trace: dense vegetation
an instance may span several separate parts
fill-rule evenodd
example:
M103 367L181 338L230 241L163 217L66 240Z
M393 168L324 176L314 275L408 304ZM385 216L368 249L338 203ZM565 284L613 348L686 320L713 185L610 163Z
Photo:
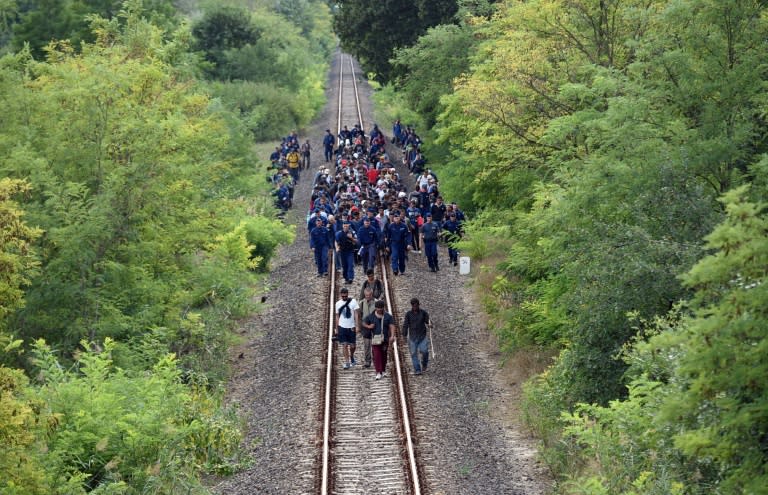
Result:
M464 250L494 266L484 299L506 352L548 350L558 355L553 364L527 384L525 406L530 424L544 440L544 456L559 478L559 492L584 494L767 493L768 396L765 385L768 352L766 278L768 266L766 74L768 21L765 2L754 0L510 0L494 4L492 16L483 2L457 2L457 14L449 23L429 29L414 42L403 34L394 43L393 68L383 94L399 96L403 106L392 110L390 118L406 116L428 136L430 163L439 173L444 191L473 215ZM364 38L349 37L341 40L362 55L378 47Z
M242 437L237 413L220 403L233 324L256 309L253 295L278 243L291 241L291 232L274 218L265 180L265 164L252 153L254 139L278 136L308 122L322 103L322 84L332 43L329 8L322 2L301 2L308 10L292 11L288 1L275 10L273 2L185 2L183 13L170 1L0 1L3 55L0 64L0 349L0 494L155 493L204 493L201 473L226 473L248 462L238 451ZM209 38L228 30L226 18L235 18L250 38L215 47ZM256 52L262 65L243 66ZM290 81L281 76L292 69Z

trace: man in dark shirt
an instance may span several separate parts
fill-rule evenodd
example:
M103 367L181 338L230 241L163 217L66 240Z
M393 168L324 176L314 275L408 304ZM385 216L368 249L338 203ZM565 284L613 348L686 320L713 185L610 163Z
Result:
M333 154L333 150L336 140L336 139L331 133L330 129L327 129L323 140L325 161L330 162L332 158Z
M435 202L431 207L430 213L432 214L434 222L440 227L442 226L442 222L444 221L447 208L443 201L442 197L438 196Z
M323 224L323 220L320 216L315 219L315 226L310 233L310 248L314 254L318 272L318 276L324 276L328 275L328 252L331 246L329 241L328 228Z
M428 314L425 310L421 310L418 298L411 298L411 303L412 309L406 313L402 327L402 334L407 340L414 370L414 374L419 375L427 369L429 358L429 339L427 333L427 327L432 325ZM419 359L419 354L421 354L421 362Z
M424 223L421 228L421 236L423 241L424 251L431 271L434 272L439 271L438 260L438 251L437 247L440 230L440 226L433 221L432 213L427 213Z

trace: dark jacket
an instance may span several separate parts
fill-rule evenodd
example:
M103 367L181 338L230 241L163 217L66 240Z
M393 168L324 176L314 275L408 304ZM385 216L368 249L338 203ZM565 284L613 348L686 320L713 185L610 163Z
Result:
M427 334L427 325L430 321L427 311L419 309L418 311L411 310L406 313L401 330L404 337L409 337L413 342L420 342Z

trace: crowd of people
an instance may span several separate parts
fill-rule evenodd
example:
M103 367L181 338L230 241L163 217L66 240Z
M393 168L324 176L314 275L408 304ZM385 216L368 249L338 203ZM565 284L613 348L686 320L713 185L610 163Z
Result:
M337 137L328 129L323 140L325 162L314 174L307 226L319 276L327 275L328 261L324 248L333 256L347 284L354 282L355 266L361 266L363 273L372 266L377 256L389 257L394 275L406 274L409 252L425 253L430 271L440 271L438 244L441 239L448 245L448 263L454 266L458 265L458 251L455 246L462 234L463 213L456 204L445 202L440 193L437 175L427 166L421 151L421 139L411 127L403 127L396 121L392 143L402 148L404 166L414 177L416 186L409 191L387 153L385 136L375 124L368 137L357 123L351 130L345 125ZM323 243L323 233L328 241ZM326 228L313 233L319 227Z
M344 126L337 136L327 129L323 138L324 162L312 174L312 188L307 219L309 242L319 278L329 275L331 255L347 286L354 283L356 270L366 275L357 300L345 285L341 290L341 298L336 304L337 340L343 348L345 370L357 366L355 355L357 334L363 339L364 367L374 366L378 380L386 370L387 354L395 329L393 317L386 311L381 283L373 274L377 257L389 259L394 276L406 275L409 253L425 254L430 272L440 272L438 245L442 241L447 245L449 265L458 266L458 250L455 244L460 240L465 216L456 203L446 203L440 193L438 177L428 166L421 150L422 141L413 128L396 121L390 143L401 148L404 168L414 177L415 186L410 192L386 150L387 140L376 124L367 135L360 125ZM293 205L293 190L303 170L309 173L311 149L308 142L301 146L295 132L285 138L270 157L274 170L271 179L275 185L276 204L284 210ZM401 328L408 340L415 375L426 370L429 358L427 331L430 321L427 312L419 308L419 301L414 298Z

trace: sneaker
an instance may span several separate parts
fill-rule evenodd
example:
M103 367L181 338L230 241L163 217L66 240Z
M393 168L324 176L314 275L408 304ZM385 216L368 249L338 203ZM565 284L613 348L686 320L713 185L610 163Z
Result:
M412 374L417 375L421 375L422 373L422 371L414 371L414 373Z
M351 366L356 366L357 364L356 359L355 361L354 356L351 360Z
M350 368L350 364L348 363L344 363L343 368L344 370L345 368L345 370Z
M365 368L370 368L371 366L371 364L369 363L367 363L362 366Z
M399 274L398 271L395 271L392 273L396 276Z
M376 380L380 380L382 376L382 374L381 373L377 373L375 378Z

